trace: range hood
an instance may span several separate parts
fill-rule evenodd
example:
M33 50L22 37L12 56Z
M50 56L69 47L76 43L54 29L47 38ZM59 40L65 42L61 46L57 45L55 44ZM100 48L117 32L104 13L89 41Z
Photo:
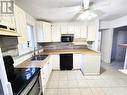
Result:
M7 26L6 25L0 24L0 35L11 36L19 36L19 34L17 33L15 28Z

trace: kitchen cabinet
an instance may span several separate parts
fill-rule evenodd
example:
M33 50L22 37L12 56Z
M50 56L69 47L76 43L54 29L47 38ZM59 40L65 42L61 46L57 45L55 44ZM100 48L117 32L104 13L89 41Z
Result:
M51 24L47 22L37 21L36 24L37 36L36 39L37 37L37 42L51 42Z
M82 71L84 75L99 75L100 73L100 63L101 59L100 61L100 55L92 54L85 54L84 56L83 54L82 60L83 58L81 66L81 71Z
M51 55L50 62L52 64L52 68L55 70L60 70L60 56L58 55Z
M81 69L81 65L80 67L82 60L82 54L73 54L73 69Z
M68 34L68 24L66 23L60 23L60 28L61 34Z
M100 21L96 20L92 22L89 22L87 28L88 32L87 37L87 41L95 41L97 36L97 34L99 30L98 31L99 27L99 22Z
M74 38L82 38L87 40L88 41L95 41L96 39L99 26L99 21L100 20L96 19L92 21L87 22L89 23L84 22L80 23L82 22L74 22L68 23L70 22L66 23L54 23L52 29L52 33L53 37L52 35L53 39L52 37L53 40L55 38L55 34L58 32L55 33L54 31L59 31L57 37L58 35L58 39L60 35L63 34L74 34ZM58 28L55 28L56 27Z
M45 91L46 85L50 76L50 75L52 71L52 65L49 60L48 62L47 60L47 62L41 70L41 80L42 84L43 92Z
M68 34L74 34L75 32L75 25L73 23L69 23L71 24L68 24Z
M15 20L14 15L10 15L12 14L5 16L7 15L1 15L0 18L1 19L0 22L3 26L4 25L14 28L15 28Z
M81 25L80 28L80 36L81 34L80 38L82 38L86 39L87 37L87 26L85 25Z
M54 24L52 24L52 34L51 32L52 38L52 42L60 42L61 40L61 34L60 29L60 25Z
M15 30L16 26L15 25L15 14L1 14L0 17L0 25L6 26L7 28L6 29L2 29L1 27L0 31L0 35L14 36L18 36L18 34Z
M18 32L20 37L18 37L18 40L19 44L27 43L28 40L27 35L27 28L26 17L25 13L22 9L17 6L15 6L15 13L16 27L16 31Z
M43 26L41 22L37 21L36 24L36 32L37 30L36 37L37 35L36 39L37 37L37 42L43 42L44 41L44 37Z
M76 23L74 28L75 30L74 34L74 38L80 38L81 37L80 32L80 25L77 23Z
M44 38L44 42L51 42L51 24L46 22L43 22L43 26Z

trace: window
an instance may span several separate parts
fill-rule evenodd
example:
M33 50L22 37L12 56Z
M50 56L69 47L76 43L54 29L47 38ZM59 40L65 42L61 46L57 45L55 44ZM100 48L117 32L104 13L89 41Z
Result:
M33 50L34 46L34 39L33 30L33 26L28 24L27 27L28 40L27 45L28 43L28 48L32 48Z

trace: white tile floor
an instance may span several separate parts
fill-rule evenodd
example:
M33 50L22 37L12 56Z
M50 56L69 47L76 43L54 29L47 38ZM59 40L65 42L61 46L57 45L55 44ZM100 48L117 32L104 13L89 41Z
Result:
M45 91L44 95L127 95L127 76L113 68L105 63L106 64L102 64L101 73L101 75L99 76L83 76L80 70L64 71L53 71L49 80L47 84L47 87Z

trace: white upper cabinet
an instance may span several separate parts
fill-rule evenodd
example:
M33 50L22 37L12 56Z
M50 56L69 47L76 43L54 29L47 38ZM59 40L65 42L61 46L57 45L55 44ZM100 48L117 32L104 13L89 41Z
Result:
M9 26L10 27L15 28L15 19L13 14L11 15L12 14L8 15L1 15L0 18L0 23L3 25Z
M83 38L87 38L87 26L85 25L81 25L80 28L80 34L81 36L79 37Z
M75 25L73 23L69 23L71 24L68 24L68 34L74 34L75 32Z
M36 33L37 37L35 38L37 38L37 42L51 42L52 38L51 40L51 24L47 22L37 21L36 23L36 27L37 35Z
M74 34L74 38L80 38L81 37L80 32L80 24L76 23L75 24L75 28L74 26L75 31Z
M98 20L94 20L87 23L85 22L75 22L61 23L54 23L52 27L52 41L56 42L59 41L60 41L60 35L63 34L74 34L74 38L80 38L87 39L87 41L95 41L96 39L97 31L98 33L99 22Z
M52 38L52 42L60 42L61 41L60 37L61 39L60 26L61 25L53 24L52 25L52 34L51 32Z
M36 34L37 38L36 36L37 42L43 42L44 40L44 35L42 22L37 21L36 24L36 32L37 30Z
M17 6L15 6L15 14L16 26L16 30L19 34L20 38L19 36L18 39L19 43L27 43L28 40L27 35L27 29L26 16L25 12L20 8Z
M51 42L51 24L46 22L43 22L43 26L44 38L44 42Z
M68 34L68 24L66 23L60 23L60 26L61 34Z
M88 30L88 36L87 34L88 38L87 36L87 41L95 41L96 40L96 36L99 30L99 20L94 20L96 21L92 21L88 23L88 28L87 26Z

